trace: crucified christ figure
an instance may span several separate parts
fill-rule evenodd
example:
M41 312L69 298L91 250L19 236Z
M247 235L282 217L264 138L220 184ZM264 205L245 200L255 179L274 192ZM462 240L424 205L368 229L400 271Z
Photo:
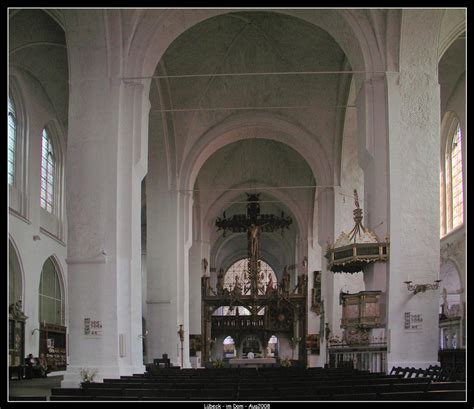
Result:
M249 234L250 246L250 254L251 258L256 256L258 251L259 230L259 226L252 224L248 230Z

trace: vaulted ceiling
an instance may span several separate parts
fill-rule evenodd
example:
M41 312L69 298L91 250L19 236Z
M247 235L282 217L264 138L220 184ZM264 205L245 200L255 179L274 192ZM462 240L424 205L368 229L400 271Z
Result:
M447 106L453 93L456 89L456 87L463 78L465 78L466 62L466 40L465 33L464 33L456 39L443 55L439 63L438 76L440 86L441 108L441 112L445 112Z
M157 68L151 90L150 138L161 133L174 148L174 159L178 166L201 137L219 124L237 115L250 118L254 115L263 113L303 129L315 144L305 147L308 153L320 146L331 168L329 172L338 167L344 115L349 88L348 76L327 73L350 69L344 53L332 37L324 30L294 17L273 12L242 11L211 18L192 27L176 39L166 51ZM272 141L272 136L255 127L244 126L240 133L241 140L224 147L209 157L200 170L194 188L200 192L195 197L199 204L204 229L210 229L211 242L217 243L219 235L213 232L212 222L223 210L245 212L245 205L230 205L229 202L245 200L244 189L238 194L224 194L226 189L253 187L277 187L314 186L319 179L301 155L284 143ZM314 209L314 188L266 192L265 196L275 212L294 207L300 215L293 214L295 224L287 239L294 255L295 238L301 228L296 222L298 217L306 223L311 222ZM236 251L246 243L234 245ZM219 191L209 189L218 186Z
M10 68L18 69L34 84L32 88L36 90L38 97L46 104L51 105L54 112L64 128L67 129L69 92L68 61L65 34L62 28L47 12L37 9L25 9L23 10L10 10L9 27L9 56Z
M208 209L206 213L201 215L203 223L204 237L209 237L209 241L215 244L214 250L217 265L228 264L247 254L247 239L245 234L234 234L226 239L222 237L222 232L216 232L215 221L225 211L227 217L237 214L246 214L247 202L247 193L259 193L261 213L279 216L283 213L292 217L293 222L289 230L285 229L284 233L263 233L261 245L262 255L278 271L286 264L290 264L297 235L305 233L312 218L311 210L313 206L315 190L315 181L309 166L299 154L285 144L266 139L245 139L225 146L212 155L201 168L195 186L194 201L203 209Z
M312 74L282 75L278 73L341 71L347 65L344 53L334 40L323 30L293 17L267 12L238 12L215 17L196 25L178 37L166 51L155 73L155 83L151 90L151 111L156 113L165 110L167 122L171 121L178 163L194 141L215 124L236 113L262 111L271 112L303 127L328 146L328 152L332 152L333 141L337 136L336 119L340 110L339 105L344 105L347 95L340 96L340 74ZM246 74L275 73L271 75L223 75L228 74Z

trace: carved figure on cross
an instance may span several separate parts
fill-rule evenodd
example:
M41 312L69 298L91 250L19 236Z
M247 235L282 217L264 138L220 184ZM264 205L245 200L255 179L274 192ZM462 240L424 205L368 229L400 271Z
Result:
M282 233L284 228L288 228L292 223L291 217L285 216L283 211L280 218L272 214L260 214L259 194L247 194L247 215L241 215L237 214L227 218L224 211L223 218L217 218L216 223L218 230L223 230L224 236L227 231L231 231L236 233L247 232L248 243L249 265L249 271L252 293L258 292L258 282L259 278L258 274L259 270L258 264L260 245L260 233L264 231L267 232L272 232L277 229L281 229Z

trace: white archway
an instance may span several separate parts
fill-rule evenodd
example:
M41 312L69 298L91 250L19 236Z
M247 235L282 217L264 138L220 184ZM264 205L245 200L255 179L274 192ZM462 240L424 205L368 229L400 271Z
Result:
M332 185L332 167L329 162L327 153L317 139L304 129L277 115L266 113L239 113L228 118L221 123L213 127L207 132L199 137L197 141L186 155L179 173L180 177L179 185L180 189L187 190L192 189L200 169L209 157L223 147L231 143L244 139L251 139L255 138L270 139L288 145L303 157L311 169L314 177L319 185Z
M129 55L129 61L124 70L124 77L132 77L147 78L151 77L164 53L174 40L192 27L208 19L225 14L241 11L240 9L207 9L183 10L167 9L169 10L154 10L136 13L134 17L135 23L131 40L124 51L124 55ZM381 57L383 53L380 48L367 16L357 10L327 9L295 10L277 9L266 12L278 13L294 17L314 25L328 32L340 46L347 56L353 69L367 72L366 76L370 77L374 71L383 70Z
M19 250L12 236L9 234L9 251L8 255L9 259L9 294L8 292L9 300L8 299L9 305L18 301L18 299L11 299L14 298L18 298L18 294L21 301L22 299L23 308L25 311L25 301L24 297L25 283L24 272ZM12 284L12 277L14 282ZM17 279L19 282L18 284Z

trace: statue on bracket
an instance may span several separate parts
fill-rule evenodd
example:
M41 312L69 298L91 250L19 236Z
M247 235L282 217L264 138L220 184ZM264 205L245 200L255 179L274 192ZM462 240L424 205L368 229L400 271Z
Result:
M202 261L203 272L203 276L206 276L207 274L208 262L206 258L203 258Z
M224 292L224 275L225 277L224 269L220 267L217 280L217 293L218 295L222 295Z
M281 284L281 291L286 294L290 293L289 292L290 284L290 274L287 266L285 266L283 272Z
M19 320L25 321L28 317L24 314L22 305L22 301L21 299L14 303L10 304L9 309L9 313L12 319Z

